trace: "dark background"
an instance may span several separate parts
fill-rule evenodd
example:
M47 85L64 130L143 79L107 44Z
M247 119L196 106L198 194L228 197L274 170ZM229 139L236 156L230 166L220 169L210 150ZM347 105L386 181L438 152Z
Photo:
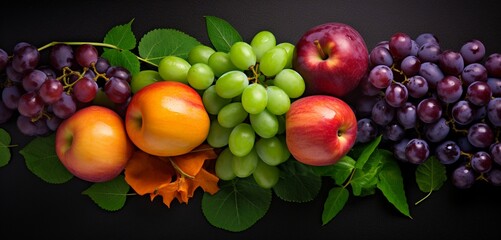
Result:
M108 212L99 208L91 199L81 194L90 184L75 178L66 184L54 185L44 182L28 170L18 151L31 139L20 135L13 120L0 126L9 132L16 147L11 149L12 159L8 165L0 168L0 239L4 236L79 239L97 238L136 239L253 238L275 238L390 239L490 239L498 237L501 220L501 204L500 189L479 183L469 190L457 190L447 181L444 186L419 205L413 204L425 195L417 188L412 167L404 166L403 171L408 202L413 220L402 215L379 193L366 197L350 197L348 203L334 220L323 226L320 219L330 183L325 184L315 200L307 203L288 203L274 197L268 213L247 231L235 233L219 229L207 223L201 209L201 191L186 205L175 202L168 209L158 198L151 203L148 197L129 196L124 208L116 212ZM9 5L3 3L0 12L0 47L10 53L17 42L26 41L40 47L52 41L101 41L108 30L114 26L124 24L133 19L132 29L138 39L144 34L156 28L176 28L208 44L203 16L212 15L225 19L233 25L247 42L260 30L271 30L276 36L278 41L296 42L304 31L318 24L331 21L342 22L352 25L364 38L369 49L399 31L414 37L423 32L430 32L437 36L443 49L458 50L463 43L472 38L480 39L487 47L487 54L501 51L501 15L492 1L242 1L61 1L39 2L12 1Z

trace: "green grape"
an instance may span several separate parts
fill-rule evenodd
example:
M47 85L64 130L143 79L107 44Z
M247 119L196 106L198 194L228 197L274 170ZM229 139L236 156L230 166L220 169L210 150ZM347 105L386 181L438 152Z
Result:
M286 138L285 134L281 134L276 136L279 138L283 148L283 156L282 161L284 162L288 160L290 158L291 154L289 150L286 142Z
M208 60L209 58L215 51L214 49L208 46L204 45L197 45L191 49L188 55L188 61L190 64L203 63L208 64Z
M269 165L274 166L278 165L283 162L284 162L284 158L286 154L285 149L284 151L283 145L279 138L276 136L269 138L261 138L255 143L255 147L258 155L262 161Z
M232 128L236 126L241 123L247 118L248 114L243 107L241 102L233 102L229 104L228 104L222 108L219 112L217 116L217 119L220 125L227 128Z
M272 113L276 115L281 115L286 113L289 109L291 104L289 96L280 88L276 86L268 86L267 89L268 100L267 102L266 109L270 111Z
M218 178L222 180L226 180L226 181L234 179L236 176L234 172L232 167L233 163L233 155L229 149L230 148L225 148L218 156L215 163L215 172Z
M203 63L194 63L190 68L187 74L187 80L190 86L197 90L204 90L211 86L214 81L215 77L213 72L212 70L207 64Z
M257 114L251 114L249 115L250 123L256 134L263 138L269 138L274 136L277 134L279 125L276 115L273 114L266 109L261 112Z
M220 78L218 78L215 84L215 89L218 95L224 98L232 98L236 97L242 93L245 88L249 85L249 82L247 76L244 72L238 70L235 70L224 73Z
M188 70L190 69L191 65L184 59L180 57L174 56L165 56L160 62L158 66L158 71L163 80L167 80L176 81L188 84L187 79Z
M292 61L295 47L296 46L291 43L287 42L284 42L277 45L279 47L281 47L285 49L287 53L287 62L284 68L292 68Z
M258 163L260 161L256 151L253 147L249 153L243 156L238 156L234 155L232 159L232 169L234 173L237 177L244 178L250 176L254 171L255 170Z
M215 85L212 85L206 89L203 93L202 95L202 99L204 106L209 114L216 115L218 114L221 108L222 108L231 102L231 99L225 98L220 97L216 92L215 87Z
M253 38L250 43L254 52L256 56L256 60L259 62L264 53L275 46L276 44L276 39L274 35L274 34L269 31L264 30L259 32L258 32Z
M305 90L305 83L303 78L299 73L292 69L284 69L281 71L275 76L274 81L274 85L280 88L285 91L290 98L297 98L301 96L304 92Z
M218 77L222 76L223 74L232 70L238 69L234 66L229 57L229 54L225 52L215 52L209 57L208 62L207 64L210 66L213 71L215 76Z
M247 123L241 123L232 129L234 130L230 133L228 145L232 153L236 156L242 157L250 153L254 146L256 136L254 131L251 125Z
M259 70L266 76L270 77L274 76L280 72L285 66L287 62L287 58L288 56L286 51L284 48L275 46L271 49L264 53L264 54L261 59L259 66Z
M135 93L144 87L158 81L163 80L158 72L159 71L151 70L143 70L135 74L133 74L130 85L132 94L133 93Z
M232 130L232 128L226 128L220 125L218 121L216 120L217 121L212 120L210 125L209 132L206 139L208 144L213 147L218 148L226 146L228 143L229 136Z
M256 56L252 48L248 43L244 42L235 42L231 47L229 51L229 54L231 61L238 69L243 70L248 70L252 65L253 67L256 63Z
M241 100L243 107L248 113L252 114L256 114L262 111L266 108L268 101L268 96L267 89L260 84L256 83L252 83L244 89L241 95Z
M252 174L254 179L259 186L266 189L269 189L276 185L279 180L280 175L280 171L278 167L274 166L271 166L262 161L258 161L257 165L255 169Z

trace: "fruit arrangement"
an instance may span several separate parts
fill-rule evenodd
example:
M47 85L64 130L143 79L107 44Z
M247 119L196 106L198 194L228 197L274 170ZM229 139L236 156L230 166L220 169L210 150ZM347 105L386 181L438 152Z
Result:
M155 29L142 36L138 46L130 23L113 27L101 42L53 42L39 48L25 42L18 43L10 52L0 49L0 124L15 120L20 132L34 139L20 151L29 170L46 182L60 185L75 177L91 184L84 192L101 208L111 211L120 210L131 195L149 195L151 200L161 196L163 203L170 208L174 199L187 204L199 188L203 191L202 210L208 222L217 227L234 232L246 230L267 213L273 193L283 201L308 202L316 197L324 180L332 180L333 185L325 202L322 217L323 224L328 223L341 211L350 196L364 197L379 192L402 214L411 218L399 165L416 165L416 181L421 191L430 194L440 188L447 179L449 168L452 184L460 189L471 188L475 182L486 182L495 187L501 185L501 143L499 137L501 122L501 54L486 55L485 47L478 39L467 42L457 51L441 49L437 37L427 32L413 39L400 31L368 50L362 36L348 24L332 22L312 27L296 42L279 41L271 31L261 30L246 42L226 20L206 15L207 32L211 42L205 44L176 29ZM0 166L6 166L10 159L10 135L0 128Z

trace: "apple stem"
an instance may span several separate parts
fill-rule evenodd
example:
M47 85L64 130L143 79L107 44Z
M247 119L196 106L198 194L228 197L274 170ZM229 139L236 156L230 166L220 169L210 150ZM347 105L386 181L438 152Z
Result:
M327 59L327 56L323 50L319 42L319 40L315 40L314 43L321 58L322 59L324 60Z

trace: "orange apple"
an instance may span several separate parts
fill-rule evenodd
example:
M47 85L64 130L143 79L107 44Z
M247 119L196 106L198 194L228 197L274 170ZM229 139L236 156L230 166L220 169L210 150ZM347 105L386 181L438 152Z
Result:
M81 179L92 182L102 182L111 180L121 173L132 154L133 146L126 133L123 120L117 113L107 108L93 105L79 110L73 115L62 122L56 132L56 139L55 141L56 153L61 162L72 174Z
M155 156L172 156L181 155L189 152L204 142L208 134L210 124L210 120L199 94L192 88L188 85L174 81L157 81L139 90L131 99L128 106L125 118L126 131L134 144L143 151Z

